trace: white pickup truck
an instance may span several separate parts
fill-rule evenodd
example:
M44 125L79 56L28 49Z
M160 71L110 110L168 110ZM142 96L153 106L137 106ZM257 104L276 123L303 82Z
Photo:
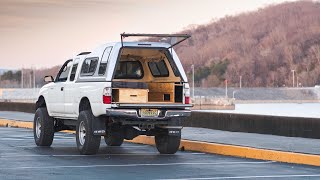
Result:
M58 73L55 79L51 76L44 77L47 84L41 88L36 105L36 111L34 119L34 138L37 146L51 146L54 137L54 133L63 130L75 130L77 146L81 154L96 154L100 147L101 135L108 146L120 146L124 139L130 140L140 135L155 136L156 147L160 153L169 154L174 154L179 148L181 138L182 118L191 115L190 90L186 75L182 64L172 47L191 36L184 34L169 35L161 34L121 34L121 42L104 44L91 52L84 52L65 62ZM124 42L123 38L133 36L149 37L159 39L163 38L180 39L174 43L150 42Z

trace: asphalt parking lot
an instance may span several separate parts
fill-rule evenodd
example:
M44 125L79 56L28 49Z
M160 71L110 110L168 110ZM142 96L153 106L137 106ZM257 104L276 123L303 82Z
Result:
M37 147L34 143L32 130L28 129L12 128L0 127L0 179L102 179L197 179L249 179L254 178L275 179L279 178L284 179L302 179L309 178L320 179L320 167L296 165L266 161L253 160L222 156L202 153L181 151L174 155L160 155L153 146L125 143L120 147L107 147L102 140L99 153L96 155L87 156L79 154L76 148L74 135L63 133L56 133L53 145L49 148Z

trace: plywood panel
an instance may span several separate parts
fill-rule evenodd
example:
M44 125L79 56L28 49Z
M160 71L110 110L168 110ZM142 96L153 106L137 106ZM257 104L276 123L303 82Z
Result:
M148 97L149 101L165 102L164 97L165 94L169 94L170 96L170 100L166 102L174 102L174 88L175 84L173 83L148 83L149 93Z
M157 49L143 48L123 48L121 52L121 54L120 61L127 60L131 58L136 59L134 60L140 61L143 67L144 73L144 77L141 79L126 79L126 81L135 82L180 82L181 78L175 76L171 66L165 54ZM152 61L155 59L163 59L163 57L168 68L169 73L169 77L153 77L148 66L148 62ZM112 81L123 81L123 79L115 79Z
M148 83L148 88L150 92L174 92L174 83Z
M124 103L147 103L148 101L148 90L146 89L138 89L124 88L120 88L118 89L113 89L113 97L115 102Z
M149 92L148 96L148 100L150 101L161 102L174 102L174 94L173 92L169 93L159 92ZM165 101L164 98L164 94L168 94L170 95L170 99L169 101Z

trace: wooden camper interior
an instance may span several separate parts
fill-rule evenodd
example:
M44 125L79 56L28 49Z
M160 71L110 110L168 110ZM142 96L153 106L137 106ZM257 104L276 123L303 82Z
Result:
M122 103L183 103L183 88L181 79L179 75L176 76L170 63L164 50L145 48L123 48L121 52L120 60L117 64L113 81L113 102Z

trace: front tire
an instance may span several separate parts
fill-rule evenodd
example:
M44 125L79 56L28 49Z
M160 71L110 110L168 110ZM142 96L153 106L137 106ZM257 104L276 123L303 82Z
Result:
M160 135L156 135L155 137L155 141L157 149L160 153L161 154L174 154L178 151L180 144L181 139L181 135L177 136L170 136L167 134L162 134Z
M76 129L76 140L78 149L80 153L81 154L85 155L89 155L96 154L98 151L100 146L101 136L96 136L93 134L92 127L92 122L95 118L91 111L87 110L83 111L81 111L79 115L77 124Z
M49 115L46 107L41 107L37 109L35 114L33 126L34 138L35 142L37 146L51 146L53 141L54 135L54 119L51 117Z

